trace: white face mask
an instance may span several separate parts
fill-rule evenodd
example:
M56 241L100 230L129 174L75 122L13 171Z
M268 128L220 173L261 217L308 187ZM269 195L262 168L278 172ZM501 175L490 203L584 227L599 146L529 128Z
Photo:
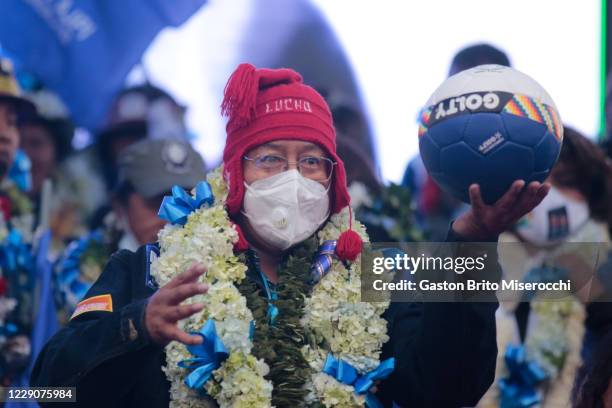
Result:
M312 235L329 216L329 203L328 190L320 183L303 177L297 170L289 170L267 178L253 182L249 185L245 184L246 190L243 203L243 213L248 219L253 230L261 240L278 249L284 250L302 241Z
M518 222L516 228L517 233L525 240L536 245L551 245L562 241L580 229L590 219L590 211L587 203L566 196L553 186L549 193L540 204Z

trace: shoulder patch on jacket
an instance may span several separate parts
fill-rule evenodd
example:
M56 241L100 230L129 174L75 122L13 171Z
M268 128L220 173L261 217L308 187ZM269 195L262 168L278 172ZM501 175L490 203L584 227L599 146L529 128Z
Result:
M70 319L71 320L80 315L87 312L97 311L101 311L112 312L113 308L112 298L110 294L103 294L86 299L80 302L77 306L75 310Z

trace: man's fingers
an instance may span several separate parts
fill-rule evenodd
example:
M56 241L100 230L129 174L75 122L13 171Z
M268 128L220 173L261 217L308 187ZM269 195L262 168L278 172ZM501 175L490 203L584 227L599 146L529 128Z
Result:
M187 283L177 287L171 288L168 299L168 303L173 305L177 305L182 302L186 299L199 294L205 294L208 290L208 286L204 284L200 283Z
M542 184L541 184L535 196L534 205L534 207L538 206L546 196L550 190L551 188L551 184L547 182Z
M200 276L206 272L206 268L201 264L194 264L185 271L178 275L169 282L165 287L174 287L190 282L194 281Z
M541 187L541 183L537 181L532 181L534 182L529 183L524 193L527 197L533 198Z
M180 342L186 345L197 345L202 344L203 340L202 336L198 335L190 335L183 331L177 328L175 328L172 333L171 336L172 339Z
M523 190L515 206L513 205L514 213L518 213L519 217L530 211L535 207L537 198L538 191L541 189L542 184L536 181L533 181L526 186Z
M204 305L200 303L196 303L190 304L181 305L170 308L165 317L169 321L173 323L188 317L200 311L204 308Z
M471 184L468 189L471 204L473 209L476 213L484 209L485 205L481 195L480 188L478 184Z
M507 211L511 210L518 198L521 193L521 191L525 185L525 182L522 180L515 180L509 189L509 190L493 205L499 209L507 212Z

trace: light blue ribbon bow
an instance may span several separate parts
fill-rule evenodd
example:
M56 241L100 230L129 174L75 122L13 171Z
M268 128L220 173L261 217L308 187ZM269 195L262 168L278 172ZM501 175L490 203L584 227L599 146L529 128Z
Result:
M28 192L31 190L31 162L29 158L22 149L18 149L15 156L12 166L9 171L9 177L21 191Z
M499 386L501 393L500 408L526 408L531 407L540 403L540 397L537 392L536 387L547 378L547 373L534 361L527 360L526 352L523 346L508 345L504 357L510 376L499 381Z
M192 371L185 379L185 384L190 388L201 391L205 383L211 378L213 371L219 367L224 360L228 358L229 354L222 341L217 335L214 320L209 319L199 332L193 334L202 336L203 342L198 345L187 346L188 351L196 357L179 361L178 366Z
M372 408L382 408L382 404L378 400L369 390L374 386L376 381L385 379L393 372L395 365L395 358L390 358L383 361L373 370L359 377L358 371L349 363L341 359L337 359L329 352L322 371L327 374L333 377L344 384L353 386L357 394L366 394L366 406Z
M211 187L205 180L197 184L195 188L195 196L192 196L179 186L175 185L172 189L172 196L165 196L158 213L159 217L173 224L185 225L189 214L206 204L210 206L214 203L214 198Z
M77 240L70 243L66 249L64 257L58 264L57 268L56 281L59 289L62 295L62 301L66 301L66 294L71 297L70 302L82 299L93 284L82 279L80 267L81 267L81 258L87 250L92 242L103 243L103 236L99 229ZM72 303L69 307L75 307Z
M15 229L11 229L0 252L1 255L0 264L8 273L14 272L19 268L31 269L32 257L28 245L23 240L21 233Z

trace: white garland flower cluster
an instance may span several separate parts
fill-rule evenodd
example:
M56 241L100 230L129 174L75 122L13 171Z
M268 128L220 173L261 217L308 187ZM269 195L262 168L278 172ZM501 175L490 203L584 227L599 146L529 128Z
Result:
M189 332L198 331L209 318L215 321L217 333L229 352L229 356L213 374L214 380L209 380L204 386L206 392L221 407L270 407L273 386L265 377L269 370L265 362L254 357L251 353L253 346L249 330L253 316L237 286L244 278L247 268L233 252L233 245L239 238L224 208L227 195L227 188L220 168L208 175L207 180L212 188L215 200L213 206L201 208L191 213L185 226L168 225L159 233L160 256L152 266L152 272L159 284L164 285L195 262L205 265L209 269L200 281L209 285L208 294L192 297L188 302L200 302L205 305L202 311L180 322L180 328ZM301 322L312 344L303 348L302 353L315 373L306 387L311 391L306 400L320 402L327 407L364 407L366 398L355 393L353 387L342 383L321 371L328 352L353 365L361 375L379 366L382 345L388 340L386 322L381 316L390 303L360 303L360 258L347 268L339 261L335 259L329 272L313 289L312 296L305 301L304 314ZM210 407L210 401L183 383L189 371L177 365L181 361L193 357L182 343L172 342L166 347L167 366L163 369L171 384L171 408ZM320 243L338 238L341 232L348 229L350 213L347 208L339 214L334 215L319 234ZM367 241L365 228L353 220L353 228Z
M318 345L325 345L330 349L323 349L318 346L305 346L302 351L306 359L315 372L311 378L315 396L327 407L362 407L365 403L365 397L354 392L354 388L341 383L321 371L328 352L352 365L362 374L376 368L380 363L381 346L390 339L387 334L387 321L381 316L389 305L389 301L374 303L360 302L361 292L361 256L347 268L335 258L327 275L314 287L311 297L305 300L304 315L300 322ZM320 243L337 238L341 232L349 228L350 212L346 209L338 214L332 216L326 226L319 234ZM364 226L352 219L353 228L366 243L368 239Z

